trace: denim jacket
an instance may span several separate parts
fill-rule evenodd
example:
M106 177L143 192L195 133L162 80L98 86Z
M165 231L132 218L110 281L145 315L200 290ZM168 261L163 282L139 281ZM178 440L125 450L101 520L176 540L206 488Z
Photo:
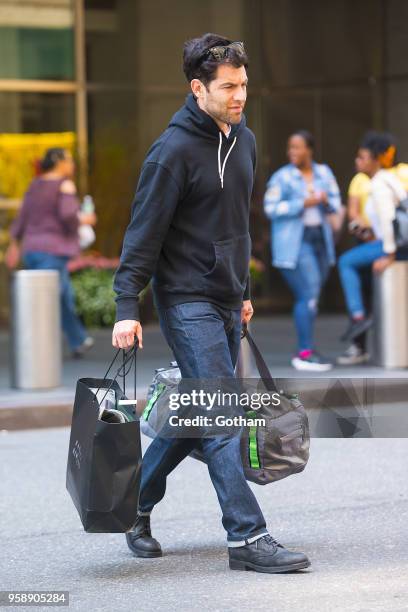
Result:
M304 200L308 197L306 184L299 169L292 164L287 164L274 173L268 181L264 201L264 208L266 216L271 220L272 263L275 267L292 269L296 268L304 231L303 215L304 211ZM323 233L330 266L335 264L335 251L332 230L327 218L327 213L334 213L340 210L341 202L338 184L330 168L324 164L313 163L313 180L315 191L325 191L328 196L328 205L317 205L321 217Z

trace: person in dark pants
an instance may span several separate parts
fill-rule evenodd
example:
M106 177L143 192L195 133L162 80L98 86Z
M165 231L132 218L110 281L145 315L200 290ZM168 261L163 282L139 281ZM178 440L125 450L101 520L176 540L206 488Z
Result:
M94 340L87 333L75 311L74 296L67 267L68 261L80 252L78 230L80 224L95 225L96 215L80 212L79 202L76 193L76 188L72 178L74 174L74 163L70 152L62 148L55 147L48 150L41 162L42 175L32 181L24 197L21 209L10 230L12 241L6 256L6 263L11 270L18 265L21 253L25 268L33 270L58 270L60 278L60 296L62 328L74 357L80 357L94 344Z
M243 45L212 33L184 43L184 71L192 91L182 108L173 116L168 127L152 146L143 165L132 209L131 221L126 231L120 263L113 286L117 294L117 321L113 330L113 346L123 348L132 347L136 336L142 348L142 334L138 306L138 295L151 279L162 330L180 368L183 378L206 378L233 377L239 346L242 323L248 323L253 313L249 291L249 262L251 247L249 232L249 208L255 172L256 146L254 135L247 127L243 111L246 99L247 77L247 56ZM172 439L156 438L144 454L138 518L133 530L127 534L128 546L136 556L155 557L163 555L160 545L151 535L150 512L165 494L167 476L196 446L200 444L222 511L222 521L227 534L230 568L274 573L302 569L310 564L305 554L288 551L269 535L262 512L244 476L239 447L239 436Z

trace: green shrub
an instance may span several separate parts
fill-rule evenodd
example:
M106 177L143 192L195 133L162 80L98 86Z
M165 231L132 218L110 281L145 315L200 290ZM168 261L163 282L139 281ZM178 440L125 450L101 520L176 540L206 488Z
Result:
M71 274L71 278L75 293L76 309L77 313L82 319L86 327L106 327L113 326L115 319L115 294L112 287L114 270L87 268Z

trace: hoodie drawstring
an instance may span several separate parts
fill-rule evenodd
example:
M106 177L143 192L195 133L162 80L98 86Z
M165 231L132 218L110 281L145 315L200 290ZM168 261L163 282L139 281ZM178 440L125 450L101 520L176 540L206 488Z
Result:
M221 185L222 189L223 187L223 178L227 160L236 142L237 138L235 137L232 144L227 153L224 160L223 164L221 166L221 158L222 138L222 134L220 130L219 134L219 138L218 159L218 168Z

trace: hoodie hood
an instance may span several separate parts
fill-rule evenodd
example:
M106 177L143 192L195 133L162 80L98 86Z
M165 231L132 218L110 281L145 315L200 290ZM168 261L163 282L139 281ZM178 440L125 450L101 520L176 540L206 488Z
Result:
M176 126L193 133L200 137L218 141L221 132L217 124L212 117L200 109L193 94L189 94L186 99L185 104L180 110L176 112L169 123L169 127ZM243 114L239 124L231 124L231 131L228 139L235 138L246 125L246 119Z
M174 127L182 128L200 138L203 138L218 142L218 171L221 188L224 188L224 175L227 161L236 143L239 132L246 126L246 120L243 114L239 124L231 124L231 130L227 140L232 143L222 160L223 139L226 139L225 135L219 128L217 124L211 116L199 107L193 94L189 94L186 99L185 105L174 115L169 124L169 128Z

